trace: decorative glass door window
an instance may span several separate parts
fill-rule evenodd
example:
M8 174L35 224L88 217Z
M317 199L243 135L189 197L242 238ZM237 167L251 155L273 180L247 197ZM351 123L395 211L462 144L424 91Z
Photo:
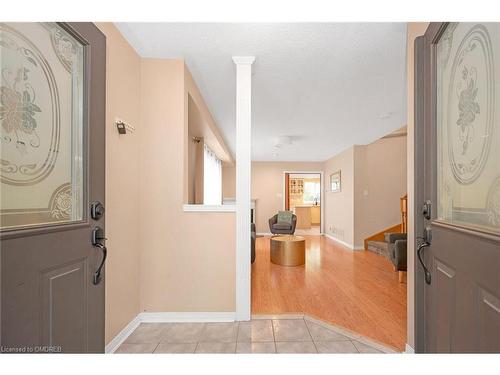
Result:
M0 23L0 173L1 203L0 207L1 229L70 222L82 220L84 175L83 157L84 79L83 73L84 61L83 45L56 23Z
M438 219L451 223L479 228L487 231L500 232L500 63L498 57L500 53L500 24L453 23L448 25L437 46L437 139L438 169L437 173Z

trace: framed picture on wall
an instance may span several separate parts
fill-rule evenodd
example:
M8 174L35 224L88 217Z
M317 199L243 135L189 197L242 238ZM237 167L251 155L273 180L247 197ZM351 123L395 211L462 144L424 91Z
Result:
M341 172L340 170L330 175L330 180L331 192L340 192L341 190Z

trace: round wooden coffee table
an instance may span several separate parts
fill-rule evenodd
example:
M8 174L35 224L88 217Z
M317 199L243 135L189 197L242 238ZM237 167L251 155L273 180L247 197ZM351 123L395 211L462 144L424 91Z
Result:
M271 262L279 265L288 266L297 266L305 264L305 240L302 236L286 235L271 236L270 242L271 247L270 256Z

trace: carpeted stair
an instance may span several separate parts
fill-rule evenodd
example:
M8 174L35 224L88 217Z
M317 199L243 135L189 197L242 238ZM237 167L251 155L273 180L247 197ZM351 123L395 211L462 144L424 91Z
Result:
M367 250L371 251L377 254L382 255L389 259L389 254L388 243L384 241L368 241L367 244Z

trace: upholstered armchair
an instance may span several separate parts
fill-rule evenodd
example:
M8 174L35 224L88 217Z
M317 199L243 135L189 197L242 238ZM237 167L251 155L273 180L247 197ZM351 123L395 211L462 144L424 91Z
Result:
M294 213L292 216L292 224L284 223L278 223L278 214L275 215L269 219L269 224L270 232L273 234L286 234L293 235L295 231L296 227L297 217Z
M402 272L407 271L407 233L385 233L385 239L388 245L389 252L390 258L394 265L395 270L399 272L399 281L402 282L403 278Z

